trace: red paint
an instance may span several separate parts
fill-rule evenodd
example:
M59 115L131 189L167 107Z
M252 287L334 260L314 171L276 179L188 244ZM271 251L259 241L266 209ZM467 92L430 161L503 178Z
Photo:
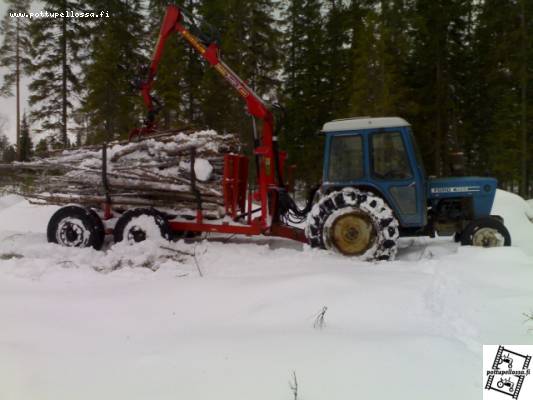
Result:
M145 81L141 85L141 92L144 103L149 113L155 111L151 94L154 79L163 53L165 42L173 32L178 32L231 86L245 101L249 114L262 121L262 130L259 144L253 151L259 157L258 186L256 192L248 194L247 225L225 224L205 224L201 210L197 210L196 222L170 222L171 229L178 231L213 232L252 235L264 234L286 237L296 240L305 241L302 231L276 222L277 187L282 186L284 182L277 182L275 162L275 152L273 143L274 121L273 114L260 97L228 66L221 60L219 48L216 43L204 44L183 25L183 13L179 6L169 5L164 16L158 40ZM226 213L235 220L239 220L239 214L244 214L246 205L248 172L248 160L241 155L229 155L225 157L223 188ZM143 127L132 130L129 137L148 135L154 132L156 126L154 121L147 121ZM256 218L251 218L251 198L261 204L260 215ZM286 152L278 152L280 167L282 172L286 156Z

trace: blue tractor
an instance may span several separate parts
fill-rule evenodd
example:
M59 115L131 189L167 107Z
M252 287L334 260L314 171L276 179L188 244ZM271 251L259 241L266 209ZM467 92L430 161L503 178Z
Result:
M491 214L497 186L497 179L485 177L428 178L425 174L421 158L409 123L399 117L384 118L353 118L332 121L324 124L325 144L322 185L307 219L305 233L310 246L328 249L345 255L358 257L365 260L392 260L397 252L398 238L404 236L454 236L461 244L485 247L510 246L511 239L501 217Z

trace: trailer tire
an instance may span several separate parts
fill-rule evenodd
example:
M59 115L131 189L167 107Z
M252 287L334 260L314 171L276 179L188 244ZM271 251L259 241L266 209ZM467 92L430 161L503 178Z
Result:
M345 188L340 191L335 191L324 197L313 207L307 218L307 223L305 231L309 244L313 247L326 249L363 260L393 260L397 252L397 242L399 235L399 224L392 210L384 200L375 194L354 188Z
M104 243L105 233L102 222L95 212L89 209L74 205L70 205L61 208L52 215L47 227L47 238L49 243L56 243L68 247L80 247L78 248L92 247L97 250L101 249Z
M461 236L461 245L470 245L480 247L494 247L511 246L511 239L510 234L504 224L497 219L488 217L471 221L464 230Z
M162 238L169 241L171 237L171 231L168 223L163 214L154 209L142 208L128 210L122 214L114 228L113 234L115 243L121 242L124 240L131 244L137 243L149 239L153 239Z
M106 234L105 229L105 227L102 221L102 220L95 210L91 208L87 208L93 221L99 241L101 241L100 248L103 246L105 239Z

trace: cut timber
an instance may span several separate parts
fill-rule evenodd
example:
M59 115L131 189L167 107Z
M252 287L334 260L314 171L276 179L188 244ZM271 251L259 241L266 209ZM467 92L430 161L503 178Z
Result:
M223 213L222 179L224 154L238 152L241 144L235 135L227 134L221 135L212 130L196 131L169 132L131 142L117 142L107 144L104 166L102 147L92 146L53 152L46 158L20 163L0 164L0 185L8 185L10 191L20 194L38 204L66 204L73 203L96 207L105 202L108 195L113 207L123 209L133 207L155 207L180 215L185 209L192 213L197 204L191 183L191 152L194 152L195 163L194 168L197 180L195 185L201 196L202 207L208 215L219 216Z

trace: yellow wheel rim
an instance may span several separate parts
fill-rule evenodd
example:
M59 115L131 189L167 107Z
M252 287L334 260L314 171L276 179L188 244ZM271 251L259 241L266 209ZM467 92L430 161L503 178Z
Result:
M331 242L340 252L346 255L353 256L362 255L374 244L376 233L374 226L368 215L357 211L339 216L333 223L330 233Z

